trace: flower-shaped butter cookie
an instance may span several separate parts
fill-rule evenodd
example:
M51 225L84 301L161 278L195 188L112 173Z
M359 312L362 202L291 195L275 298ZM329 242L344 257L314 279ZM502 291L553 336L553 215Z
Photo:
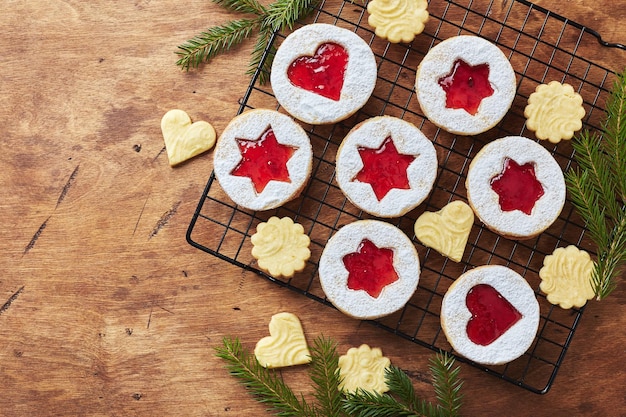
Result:
M545 257L543 267L540 269L539 274L541 279L540 288L547 296L548 301L553 304L557 304L566 309L573 307L581 307L590 299L594 297L594 292L591 282L591 277L594 265L588 253L572 245L565 248L557 248L552 254Z
M298 223L294 223L292 219L287 217L281 218L273 216L267 222L258 224L256 233L250 238L253 245L252 256L258 260L259 267L275 277L292 277L295 273L303 270L306 262L310 257L311 253L309 248L310 238L304 234L304 228Z
M429 17L427 0L373 0L368 3L367 10L370 15L368 18L368 24L374 28L376 35L393 43L398 43L400 42L409 43L413 41L414 37L422 32Z
M382 352L380 348L370 348L366 343L357 348L351 348L347 351L346 355L340 356L338 363L342 381L339 389L344 392L354 392L358 389L374 392L383 393L389 391L385 379L385 371L390 365L390 360L386 357L382 356Z
M414 230L416 236L424 245L434 249L441 254L448 257L455 262L459 262L462 258L474 220L474 215L473 211L469 205L461 201L455 201L448 204L438 212L425 212L415 221Z
M266 336L257 342L254 352L257 359L261 366L268 368L273 368L304 364L311 362L311 357L300 321L296 315L286 312L282 312L272 316L269 325L270 336Z
M582 97L568 84L562 84L557 81L552 81L547 84L540 84L528 99L528 104L525 109L524 114L527 119L527 126L529 130L534 131L537 138L555 143L572 138L575 132L582 128L582 119L585 114Z

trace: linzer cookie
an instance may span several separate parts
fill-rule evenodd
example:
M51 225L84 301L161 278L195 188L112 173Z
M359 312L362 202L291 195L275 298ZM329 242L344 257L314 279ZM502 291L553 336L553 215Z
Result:
M587 252L572 245L563 248L557 248L552 254L545 257L543 266L538 273L541 279L540 288L547 296L548 301L565 309L584 306L595 295L591 280L594 264Z
M566 189L562 170L550 153L541 145L527 138L519 136L510 136L493 141L484 146L471 161L466 180L468 202L480 220L490 229L508 238L527 239L535 236L547 229L557 218L565 203Z
M374 55L367 43L353 32L333 25L318 23L303 26L290 34L279 47L273 61L270 80L275 97L282 107L295 118L310 124L330 124L347 118L363 106L368 100L375 86L377 75L377 68Z
M291 313L284 312L273 315L270 321L269 326L270 335L263 338L258 341L255 347L254 354L261 366L268 368L274 368L305 364L311 362L311 357L300 321L297 316Z
M368 24L374 28L377 36L387 40L392 43L409 43L413 41L414 37L422 32L429 17L427 0L372 0L368 3L367 8L369 15L368 20Z
M373 319L390 314L402 308L416 290L420 274L420 265L417 252L410 239L398 228L388 223L377 220L359 220L341 227L328 241L322 253L319 264L319 280L328 300L338 309L347 315L359 319Z
M311 253L309 248L310 238L305 234L302 225L295 223L288 217L280 218L273 216L266 222L262 222L257 226L256 233L251 236L251 241L253 245L252 252L253 257L258 260L259 267L275 277L292 277L295 273L303 270L306 262L310 257Z
M501 120L510 108L516 92L516 78L512 67L507 58L495 44L477 36L463 35L450 38L430 49L417 68L415 88L418 101L426 117L434 124L452 133L460 135L475 135L489 130Z
M336 179L339 186L350 201L362 210L379 217L399 217L419 205L429 194L433 186L437 172L437 156L434 146L416 126L401 119L389 116L382 116L369 119L355 126L343 140L336 157Z
M313 152L309 138L304 130L290 117L273 110L257 109L242 113L229 123L218 140L214 153L214 170L216 178L227 195L237 204L252 210L267 210L275 208L299 196L310 176Z
M547 84L540 84L528 99L528 104L523 112L527 120L526 126L529 130L534 131L537 138L555 143L572 138L575 132L582 128L582 119L585 115L582 97L574 91L573 87L567 83L562 84L557 81L552 81Z
M443 298L441 310L441 325L447 339L457 353L475 362L487 365L495 365L507 363L521 356L531 345L537 332L539 320L539 306L533 290L522 276L505 266L489 265L475 268L461 275L450 287Z

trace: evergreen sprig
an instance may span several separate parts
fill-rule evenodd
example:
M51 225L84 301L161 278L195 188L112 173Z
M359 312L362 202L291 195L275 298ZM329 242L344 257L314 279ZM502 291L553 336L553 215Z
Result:
M310 376L313 383L316 405L308 405L302 395L299 399L274 371L260 366L255 356L242 347L239 339L224 338L222 347L216 349L216 355L226 361L229 373L236 378L248 389L255 399L267 405L269 410L280 416L327 417L343 417L352 415L362 417L394 416L456 417L460 408L462 395L459 393L462 383L458 376L459 368L453 368L454 359L446 354L439 354L432 358L429 367L433 376L433 383L439 404L433 404L419 399L408 376L399 368L392 366L386 369L386 382L393 395L374 393L361 390L344 396L339 389L341 379L335 342L328 338L317 337L310 349L311 353Z
M226 53L258 31L258 36L251 55L247 75L253 75L262 62L266 50L271 43L272 35L274 31L292 30L296 22L305 17L321 0L277 0L265 7L257 0L211 0L229 11L251 15L251 17L233 20L222 25L211 27L178 46L178 59L176 63L183 69L188 70L209 62L218 55ZM262 85L267 82L275 50L272 46L259 73L259 81Z
M459 379L459 367L453 368L455 361L451 356L441 353L432 358L429 368L431 372L438 403L436 404L418 398L411 381L405 373L397 367L393 366L386 369L386 381L392 395L368 392L358 390L354 393L347 394L344 403L344 408L348 414L360 417L457 417L463 400L460 391L463 382Z
M574 156L578 166L570 169L566 174L566 183L574 206L585 221L590 236L597 247L597 258L591 279L593 288L598 300L607 297L616 287L621 268L626 262L626 70L618 74L606 105L606 119L602 126L602 134L595 134L585 130L573 139L572 144L575 152Z

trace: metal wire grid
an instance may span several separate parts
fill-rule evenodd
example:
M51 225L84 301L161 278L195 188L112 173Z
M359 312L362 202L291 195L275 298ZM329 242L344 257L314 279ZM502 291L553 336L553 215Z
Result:
M523 114L527 99L538 84L555 80L571 84L583 97L586 111L585 128L596 131L602 123L604 105L613 80L613 72L577 55L580 45L601 40L595 32L524 0L516 0L505 6L497 1L432 1L429 6L430 18L425 31L410 45L390 44L376 37L367 23L366 6L356 3L326 0L319 5L305 23L330 23L354 31L369 43L376 56L379 75L374 93L364 108L347 120L330 126L304 126L313 142L314 158L311 180L300 197L280 208L266 212L252 212L234 205L224 193L211 174L188 230L187 239L191 245L326 305L333 307L326 299L317 278L318 261L325 244L334 232L347 223L372 217L351 205L334 182L334 164L337 148L350 128L361 121L377 115L392 115L415 123L433 142L438 153L439 171L433 191L421 206L401 218L386 220L404 230L418 248L422 269L418 290L402 310L371 323L394 334L431 349L453 352L442 331L439 319L441 300L450 284L466 270L485 264L506 265L524 276L535 290L541 314L538 333L530 349L520 358L506 365L487 367L458 358L491 374L536 393L547 393L554 380L584 309L563 310L550 304L540 290L538 273L544 258L556 248L573 244L594 253L585 236L585 227L568 200L558 220L545 232L532 240L512 241L493 233L477 221L473 226L463 259L460 263L453 262L420 244L413 234L413 223L425 211L436 211L452 200L466 200L465 179L469 163L478 150L487 142L506 135L521 135L533 138L533 133L526 131ZM474 137L457 137L435 127L422 114L414 94L413 86L416 67L428 50L443 39L460 34L474 34L495 42L510 60L518 78L517 94L511 109L499 125L487 133ZM250 238L259 223L274 215L291 217L302 225L311 239L311 257L304 271L289 279L274 278L259 270L252 256ZM253 108L274 108L282 111L274 97L270 86L257 84L260 68L240 102L240 112ZM573 150L567 142L554 145L543 143L565 171L572 164ZM276 48L285 36L276 33L272 46ZM265 59L270 59L275 49L267 48Z

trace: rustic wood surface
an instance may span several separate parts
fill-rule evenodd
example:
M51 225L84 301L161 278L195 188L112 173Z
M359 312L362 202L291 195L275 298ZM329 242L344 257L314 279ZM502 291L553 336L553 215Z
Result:
M175 64L175 47L202 30L236 17L209 1L39 1L5 0L0 17L0 125L3 147L0 157L0 214L2 234L0 250L0 416L259 416L265 413L225 371L213 352L225 335L240 336L249 349L266 333L270 315L285 310L299 315L308 336L324 333L338 340L340 351L364 343L381 346L391 361L410 372L419 393L428 399L434 399L426 368L432 352L279 287L194 248L185 242L185 232L212 167L210 152L174 169L169 167L160 130L160 117L171 108L184 108L194 119L210 121L219 133L238 110L238 102L249 81L244 74L253 43L247 43L198 71L182 72ZM536 395L462 364L464 415L535 416L626 416L624 357L626 342L625 282L609 299L589 304L554 385L546 395ZM607 41L626 42L626 12L620 0L543 0L536 3L601 32ZM578 53L618 71L626 64L626 53L593 45L583 45ZM296 368L282 373L295 391L310 392L306 371Z

